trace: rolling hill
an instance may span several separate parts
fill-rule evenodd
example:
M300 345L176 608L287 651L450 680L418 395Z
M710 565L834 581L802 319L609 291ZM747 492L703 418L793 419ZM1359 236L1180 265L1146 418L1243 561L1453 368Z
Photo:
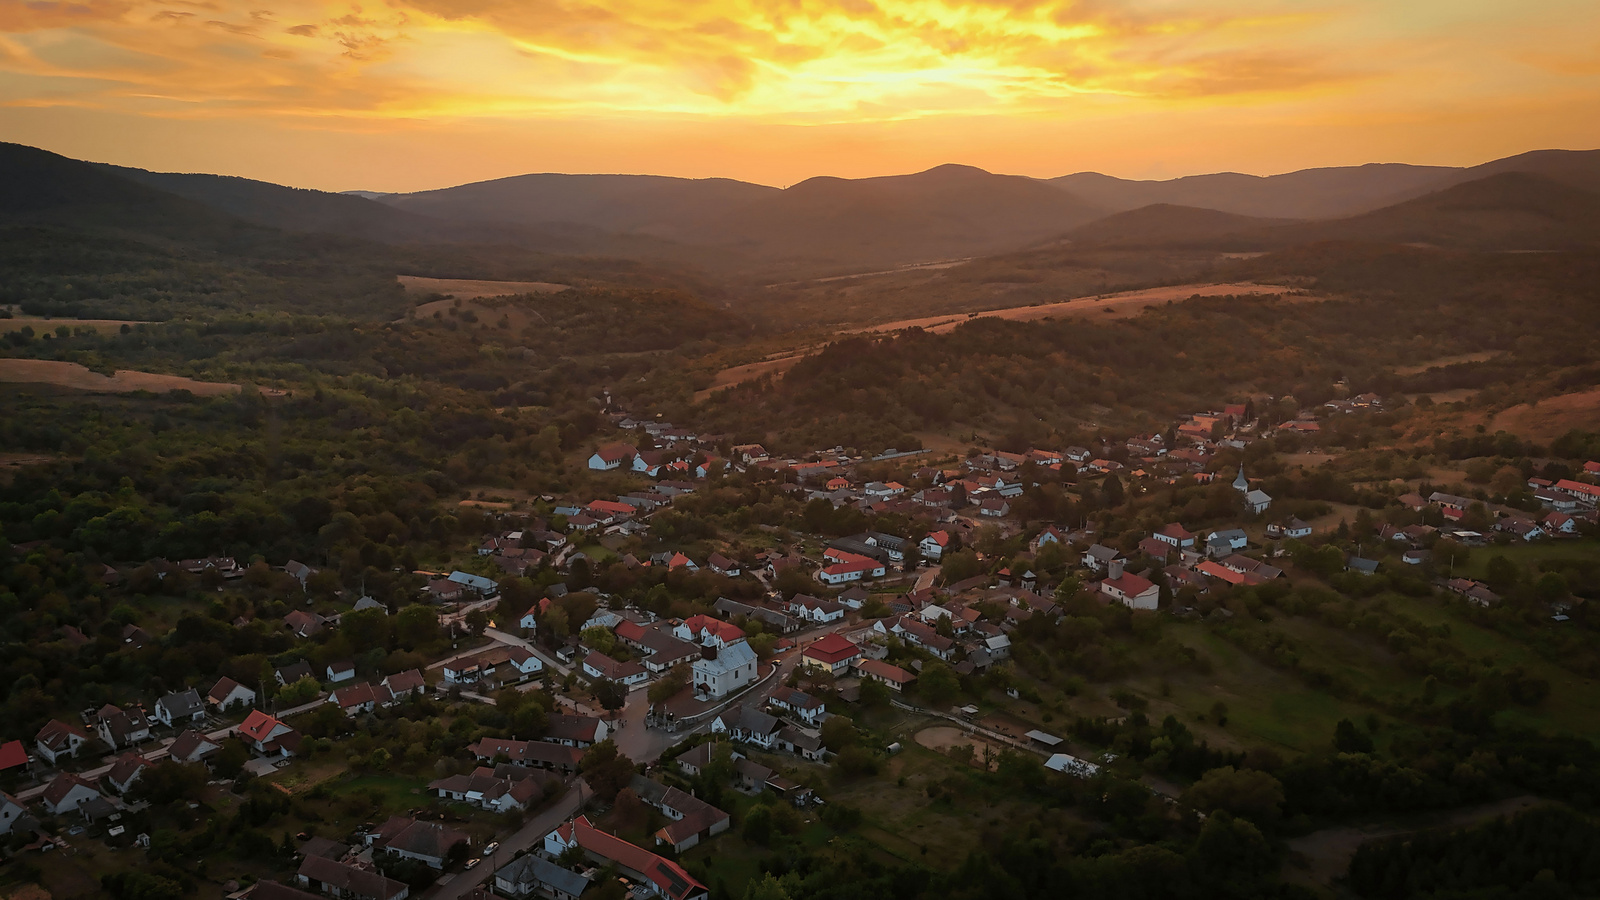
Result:
M1266 177L1232 173L1205 174L1162 181L1133 181L1095 173L1081 173L1049 179L1050 183L1113 213L1158 204L1198 207L1254 217L1304 219L1341 217L1368 211L1438 187L1442 180L1463 170L1449 168L1398 164L1371 164L1359 166L1309 169Z
M1155 247L1226 247L1231 239L1244 237L1241 246L1253 244L1255 236L1277 226L1289 224L1292 220L1247 216L1210 209L1166 204L1152 205L1114 214L1094 221L1068 232L1067 237L1076 245L1116 248Z

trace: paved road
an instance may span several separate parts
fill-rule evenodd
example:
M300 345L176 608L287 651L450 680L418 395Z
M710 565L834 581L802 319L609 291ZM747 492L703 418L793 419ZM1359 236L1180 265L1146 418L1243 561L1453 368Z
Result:
M934 584L941 572L942 566L938 565L933 566L924 570L919 574L914 587L916 591L924 591L930 589Z
M522 648L539 658L547 669L552 669L564 676L569 673L569 667L562 664L536 644L511 634L492 628L485 630L485 635L498 642L505 644Z
M472 869L455 875L447 883L435 886L421 895L429 900L457 900L479 885L491 880L494 870L511 862L516 853L542 844L543 837L564 821L578 813L588 795L582 779L572 778L568 782L569 791L554 806L530 819L515 833L500 839L500 846L494 854Z

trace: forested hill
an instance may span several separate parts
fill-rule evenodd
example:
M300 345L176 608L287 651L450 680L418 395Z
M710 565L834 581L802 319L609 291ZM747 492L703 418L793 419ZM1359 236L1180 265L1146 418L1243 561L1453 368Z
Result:
M1099 322L1079 318L1018 323L984 317L942 334L911 331L892 336L843 339L793 367L780 381L760 380L712 395L703 412L711 428L747 435L777 434L780 446L902 446L906 436L929 430L1006 435L1006 443L1024 447L1070 441L1093 424L1154 428L1177 413L1209 408L1249 393L1290 394L1311 406L1333 397L1334 383L1343 378L1351 390L1387 392L1403 387L1393 369L1444 356L1490 350L1509 354L1507 365L1531 381L1581 367L1600 355L1600 256L1476 254L1399 247L1323 244L1241 262L1228 272L1242 280L1296 278L1337 300L1213 298L1153 308L1137 318Z

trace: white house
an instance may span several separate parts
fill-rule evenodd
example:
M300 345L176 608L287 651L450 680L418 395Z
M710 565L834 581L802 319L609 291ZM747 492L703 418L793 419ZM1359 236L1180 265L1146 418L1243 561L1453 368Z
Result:
M526 634L531 635L536 632L538 625L536 615L536 607L530 609L519 619L519 626Z
M40 799L46 811L53 815L77 810L82 803L100 798L100 794L85 780L73 773L62 773L50 782Z
M326 668L326 680L335 683L347 681L354 679L356 673L353 663L346 661L340 661L329 664Z
M256 691L224 676L216 684L207 695L208 702L219 710L227 710L254 706L256 702Z
M26 814L25 808L14 798L8 794L0 791L0 835L9 834L15 826Z
M1110 563L1107 578L1101 582L1100 589L1101 593L1133 609L1146 610L1155 610L1159 604L1159 588L1152 582L1136 574L1124 573L1121 561Z
M1255 514L1264 513L1272 503L1272 498L1262 490L1255 489L1248 492L1245 496L1245 502L1248 508Z
M713 658L702 658L693 663L693 685L696 696L713 699L722 697L755 680L757 676L757 657L746 640L741 639L721 647Z
M184 724L203 721L205 714L205 704L195 689L188 689L182 692L169 693L157 701L155 708L156 717L166 726L172 727L176 724Z
M649 671L637 661L619 661L597 650L590 652L582 664L582 672L591 679L604 679L627 685L639 684L649 679Z
M588 458L588 468L597 471L607 471L619 469L624 462L631 461L636 454L635 448L626 444L618 443L612 443L599 448Z
M52 720L36 735L36 747L40 756L53 764L61 757L75 758L78 751L90 739L86 733L72 725L56 720Z
M939 560L949 543L950 539L949 533L944 531L937 531L927 534L919 543L919 549L923 557L930 560Z

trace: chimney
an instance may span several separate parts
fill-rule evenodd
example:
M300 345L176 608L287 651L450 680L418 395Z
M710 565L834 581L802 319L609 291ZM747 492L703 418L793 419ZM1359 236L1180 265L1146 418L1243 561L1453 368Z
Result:
M1116 559L1108 562L1108 580L1115 580L1122 577L1124 565L1124 561L1120 559Z

